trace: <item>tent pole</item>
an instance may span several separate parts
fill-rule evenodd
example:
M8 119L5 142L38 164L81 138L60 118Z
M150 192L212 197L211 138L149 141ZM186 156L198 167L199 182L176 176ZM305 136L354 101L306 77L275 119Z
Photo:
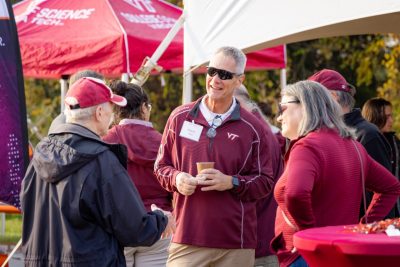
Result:
M144 84L148 78L149 75L153 69L158 67L157 62L174 38L181 28L184 22L185 18L183 12L182 14L159 45L156 50L150 58L146 58L144 63L134 75L131 82L140 86Z
M286 87L287 83L287 76L286 72L287 60L287 51L286 44L284 44L284 54L285 68L281 69L280 72L280 76L281 90Z
M189 103L192 101L193 89L193 75L191 71L184 71L183 82L183 88L182 99L182 103L185 104Z
M283 90L284 86L285 88L287 84L286 69L284 68L280 70L280 78L281 90Z
M129 74L127 73L123 73L121 76L121 81L128 83L129 83Z
M175 23L166 36L157 48L156 50L153 54L150 59L150 61L156 63L162 55L169 45L181 28L185 20L183 12L182 14Z
M62 75L61 80L60 78L61 92L61 101L60 105L61 107L61 113L65 112L64 111L64 102L67 89L68 85L68 76Z

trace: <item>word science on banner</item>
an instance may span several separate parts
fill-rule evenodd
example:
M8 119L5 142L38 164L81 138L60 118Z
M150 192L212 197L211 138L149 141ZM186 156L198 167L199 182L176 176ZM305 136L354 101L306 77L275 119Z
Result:
M28 162L28 145L25 101L21 59L16 26L11 5L8 0L0 0L0 117L1 119L0 134L0 200L16 207L20 206L19 196L21 181L24 175Z

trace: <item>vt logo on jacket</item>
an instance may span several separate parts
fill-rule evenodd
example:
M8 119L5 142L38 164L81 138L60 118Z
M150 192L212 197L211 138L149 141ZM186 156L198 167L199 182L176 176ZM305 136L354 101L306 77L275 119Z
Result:
M235 138L240 137L238 135L231 133L228 132L227 135L228 135L228 139L232 140L232 142Z

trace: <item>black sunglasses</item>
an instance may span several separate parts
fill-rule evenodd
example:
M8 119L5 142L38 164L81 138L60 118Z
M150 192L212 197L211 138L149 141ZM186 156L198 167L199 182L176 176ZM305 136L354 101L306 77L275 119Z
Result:
M220 115L216 115L218 116L215 116L212 122L211 128L208 129L206 133L207 137L211 139L215 137L217 133L216 130L216 128L220 126L222 123L222 119Z
M291 101L290 101L278 103L278 115L282 115L283 111L287 109L285 107L285 109L281 106L284 105L291 103L300 103L300 101L298 100L293 100Z
M232 72L225 70L219 69L212 67L207 67L207 74L213 77L217 74L221 80L229 80L233 78L235 76L240 76L241 74L232 73Z

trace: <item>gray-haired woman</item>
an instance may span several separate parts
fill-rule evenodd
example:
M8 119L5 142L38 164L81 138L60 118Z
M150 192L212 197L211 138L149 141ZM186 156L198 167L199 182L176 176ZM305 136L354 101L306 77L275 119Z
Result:
M394 176L370 157L361 144L353 140L353 131L344 124L340 114L340 108L325 87L318 83L310 81L302 81L285 87L283 91L278 120L282 125L282 135L292 140L285 158L285 169L275 188L274 195L278 204L275 228L275 237L271 245L278 255L281 266L307 266L296 250L293 245L293 235L296 231L314 227L337 225L354 224L358 222L360 202L362 198L361 168L363 169L365 186L368 190L375 192L373 201L362 220L373 221L383 219L395 202L400 192L400 184Z

